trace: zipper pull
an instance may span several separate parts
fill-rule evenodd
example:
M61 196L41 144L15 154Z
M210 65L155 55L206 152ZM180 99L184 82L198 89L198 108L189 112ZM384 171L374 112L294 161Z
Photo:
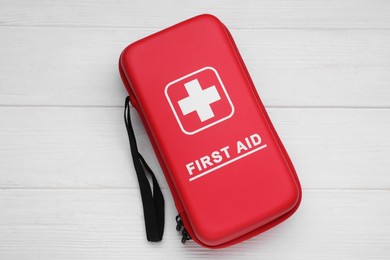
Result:
M177 214L176 219L176 224L177 222L176 229L179 233L180 231L181 233L182 229L184 226L183 222L179 214L178 216Z
M184 244L189 240L191 240L191 238L186 229L184 228L182 232L182 236L181 243Z
M176 220L177 226L176 224L176 229L179 233L180 231L182 235L181 243L184 244L189 240L191 240L191 237L188 232L185 228L182 220L180 214L176 216Z

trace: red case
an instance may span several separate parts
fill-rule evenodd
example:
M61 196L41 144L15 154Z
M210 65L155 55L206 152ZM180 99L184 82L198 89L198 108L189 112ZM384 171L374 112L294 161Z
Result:
M120 73L133 105L140 114L170 188L178 211L191 238L201 245L210 248L222 248L252 237L280 223L293 214L298 207L301 199L301 187L292 163L275 130L267 114L229 31L216 17L209 15L200 15L163 30L129 45L121 54L119 65Z

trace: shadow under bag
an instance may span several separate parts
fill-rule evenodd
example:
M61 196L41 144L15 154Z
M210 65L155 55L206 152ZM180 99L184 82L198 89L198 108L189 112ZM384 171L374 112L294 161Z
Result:
M183 243L190 239L205 247L212 248L221 248L229 246L254 236L282 222L294 213L300 204L301 196L301 187L292 163L268 116L235 44L227 28L216 18L210 15L200 15L163 30L129 45L121 54L119 65L120 74L130 96L126 100L125 119L130 141L132 156L141 191L147 236L149 241L161 241L164 229L164 198L156 178L138 151L130 115L130 102L139 113L152 144L174 199L178 214L176 218L177 230L181 232ZM150 173L153 183L153 192L145 175Z

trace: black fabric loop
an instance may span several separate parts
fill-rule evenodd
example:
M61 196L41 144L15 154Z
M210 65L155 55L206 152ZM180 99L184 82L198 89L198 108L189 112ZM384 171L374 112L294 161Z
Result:
M130 111L130 99L128 96L125 101L124 118L128 134L131 152L136 173L140 188L143 206L147 240L153 242L158 242L162 240L164 229L164 198L157 180L154 174L138 150L134 133L131 122ZM146 175L147 173L151 176L153 183L153 194Z

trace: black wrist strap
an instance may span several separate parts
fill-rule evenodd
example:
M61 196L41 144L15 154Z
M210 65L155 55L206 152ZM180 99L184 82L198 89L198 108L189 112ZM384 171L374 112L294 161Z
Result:
M124 114L124 118L128 134L133 161L139 184L140 188L143 206L145 224L146 230L147 240L153 242L157 242L162 240L164 229L164 198L156 178L154 174L138 150L134 133L131 122L130 111L130 98L127 96L125 103ZM150 184L145 173L149 173L153 181L153 194L151 189Z

